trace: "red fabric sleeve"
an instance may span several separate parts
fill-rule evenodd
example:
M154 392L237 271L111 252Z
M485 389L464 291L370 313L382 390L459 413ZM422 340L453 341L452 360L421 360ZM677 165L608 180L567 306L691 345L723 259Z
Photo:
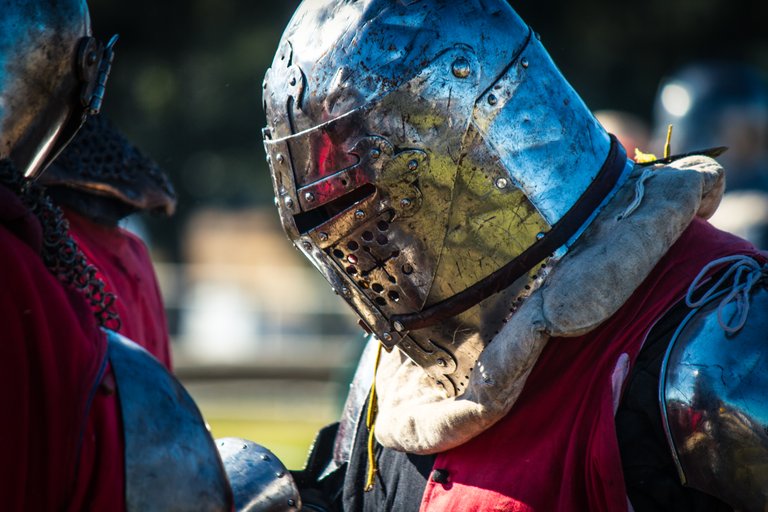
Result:
M67 290L47 271L36 252L4 227L0 226L0 375L0 408L4 415L0 424L0 501L4 510L106 510L99 505L109 504L109 510L123 510L123 452L116 395L94 395L100 376L106 369L106 341L83 298L75 292ZM109 466L107 482L95 474ZM98 438L89 438L89 432L98 432Z
M145 348L171 371L171 352L165 312L163 302L151 259L144 243L134 235L118 227L111 227L98 224L70 210L66 210L65 214L70 223L70 232L92 264L98 268L100 277L104 280L107 291L114 293L117 298L115 308L122 321L120 333Z

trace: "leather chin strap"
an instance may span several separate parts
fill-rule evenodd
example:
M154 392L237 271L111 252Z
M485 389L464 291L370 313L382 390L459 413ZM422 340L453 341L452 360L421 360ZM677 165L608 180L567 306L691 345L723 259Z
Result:
M568 211L544 236L504 266L461 292L415 313L395 315L390 319L393 325L398 325L398 331L416 330L434 325L446 319L457 315L469 309L489 297L507 288L571 239L584 224L615 187L626 164L626 152L612 134L609 153L597 176L575 204Z

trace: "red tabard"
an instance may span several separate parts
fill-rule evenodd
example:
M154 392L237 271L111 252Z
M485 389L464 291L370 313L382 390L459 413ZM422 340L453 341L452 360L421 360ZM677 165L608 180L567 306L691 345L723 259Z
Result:
M104 282L106 291L114 293L117 297L115 308L122 322L120 333L145 348L170 370L171 366L171 356L165 311L153 266L145 244L133 234L120 228L100 225L70 210L65 210L65 214L70 223L70 233L92 264L99 270L98 274Z
M97 327L91 310L80 294L65 288L48 272L39 256L42 239L40 226L14 194L0 186L0 349L0 410L4 411L0 427L0 501L3 510L101 510L124 511L124 490L123 447L117 396L99 383L108 382L111 374L106 360L106 338Z
M614 421L611 379L618 358L625 352L633 363L650 328L673 305L684 296L691 282L705 265L715 259L733 254L759 254L749 243L716 229L704 221L695 220L621 309L595 331L578 338L556 338L549 341L512 410L501 421L466 444L438 455L433 468L448 469L449 481L444 484L429 481L420 507L420 512L523 511L550 512L593 511L617 512L628 508Z

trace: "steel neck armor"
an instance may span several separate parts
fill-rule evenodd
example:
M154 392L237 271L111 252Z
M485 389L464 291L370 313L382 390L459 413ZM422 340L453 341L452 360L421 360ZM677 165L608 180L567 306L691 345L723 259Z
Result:
M16 168L26 177L33 178L40 174L78 130L86 115L99 112L113 56L112 50L116 36L105 46L92 37L88 8L84 0L64 0L55 2L0 0L0 132L0 158L11 157Z
M106 216L115 217L114 221L137 211L148 211L170 216L174 213L176 205L176 194L168 176L155 161L147 156L124 136L112 122L103 115L88 117L81 129L65 149L40 178L40 182L45 185L59 202L93 219L101 216L91 211L98 203L96 198L102 198Z
M352 3L308 0L301 5L286 30L264 84L264 105L267 116L264 141L282 225L289 237L388 348L397 346L435 378L451 396L462 393L477 357L522 299L539 285L623 176L628 162L553 63L534 33L505 2L392 1L372 0Z

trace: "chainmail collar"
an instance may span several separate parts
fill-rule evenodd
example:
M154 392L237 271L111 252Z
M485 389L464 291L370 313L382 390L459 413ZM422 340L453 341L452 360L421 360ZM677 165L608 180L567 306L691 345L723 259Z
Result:
M98 276L96 267L88 262L86 257L69 234L69 224L59 207L55 206L42 187L31 181L23 179L9 159L0 159L0 183L8 188L20 198L22 202L37 219L42 229L42 244L40 256L47 269L64 285L77 291L85 297L99 325L116 331L120 329L121 322L114 308L116 298L114 294L105 291L105 284Z
M40 182L49 188L65 188L79 192L81 196L98 196L110 200L104 203L115 210L106 216L129 214L138 211L149 211L171 216L176 206L176 194L168 177L154 161L142 154L105 116L89 116L77 135L40 178ZM82 210L83 204L66 204L77 210ZM66 198L77 198L77 194L68 194Z

